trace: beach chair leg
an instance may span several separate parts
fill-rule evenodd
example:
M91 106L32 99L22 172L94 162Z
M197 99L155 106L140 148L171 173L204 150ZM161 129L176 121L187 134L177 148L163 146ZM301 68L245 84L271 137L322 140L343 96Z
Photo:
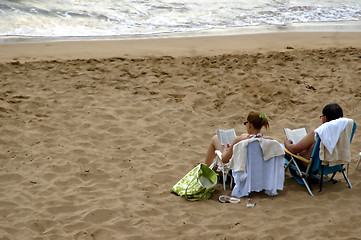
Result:
M352 189L352 186L346 174L345 173L343 169L342 173L350 189Z
M305 185L306 188L311 196L314 196L312 192L306 179L307 178L307 174L303 173L302 173L295 160L293 159L291 160L293 161L295 168L296 166L297 171L299 174L302 180Z
M226 171L224 164L222 169L223 177L223 184L224 192L226 189L226 182L228 174L228 171Z
M329 181L331 181L335 183L338 181L336 180L334 180L334 178L337 172L334 172L331 177ZM343 171L346 169L341 170Z
M321 175L320 184L320 188L319 192L323 191L322 190L323 184L323 179L324 167L322 164L321 169Z
M226 178L227 176L223 170L223 184L224 192L226 189Z
M361 159L361 151L360 153L360 157L356 165L355 169L357 169L360 163Z
M306 188L311 196L314 196L305 178L302 177L302 179L304 183Z

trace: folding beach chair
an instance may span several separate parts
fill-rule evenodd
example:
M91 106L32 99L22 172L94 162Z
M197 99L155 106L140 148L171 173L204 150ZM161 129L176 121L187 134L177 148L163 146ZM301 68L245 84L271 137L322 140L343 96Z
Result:
M326 164L322 161L327 161L327 159L321 160L320 157L320 148L322 141L320 137L316 133L316 142L313 149L310 160L301 157L288 151L288 150L284 148L285 152L285 159L286 169L288 169L294 179L300 184L305 186L311 196L314 196L310 188L309 181L315 178L320 184L320 190L322 192L323 182L335 182L334 177L337 172L341 172L349 187L352 188L351 184L345 172L344 164L337 164L330 166L329 162ZM350 144L356 129L356 124L353 120L349 119L349 122L344 131L346 135L342 135L350 138ZM323 176L328 176L329 174L333 174L329 180L325 180ZM350 153L349 145L347 149L341 149ZM307 167L306 168L302 162L306 163ZM327 151L326 149L323 151Z
M247 196L252 192L260 192L264 190L267 195L273 196L277 195L278 190L283 190L285 175L284 160L283 162L284 153L281 144L274 140L263 139L258 141L253 141L248 144L246 148L247 160L244 171L236 171L235 164L231 161L230 167L232 170L232 176L233 176L235 185L232 191L232 196L239 197ZM273 151L271 155L264 151ZM234 148L240 147L242 152L242 146L237 146L237 143ZM265 146L267 141L268 147Z
M223 188L225 192L226 188L226 183L228 176L230 179L230 187L232 190L233 184L233 178L231 174L229 172L229 164L225 163L222 162L222 152L218 150L215 150L216 157L215 160L210 166L211 169L217 172L222 172Z

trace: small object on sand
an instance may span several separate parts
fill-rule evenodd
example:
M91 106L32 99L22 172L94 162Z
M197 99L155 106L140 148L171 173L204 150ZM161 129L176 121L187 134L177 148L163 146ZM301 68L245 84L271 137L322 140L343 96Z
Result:
M249 197L246 201L247 207L255 207L256 203L255 200L254 200L250 198Z
M219 201L222 203L240 203L240 199L235 197L225 195L221 195L219 198Z
M310 85L309 86L307 83L306 88L309 89L316 91L316 88L314 86Z

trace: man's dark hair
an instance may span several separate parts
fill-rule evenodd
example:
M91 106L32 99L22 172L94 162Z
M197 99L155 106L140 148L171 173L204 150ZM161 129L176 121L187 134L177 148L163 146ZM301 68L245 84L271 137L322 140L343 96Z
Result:
M341 107L336 103L331 103L329 104L328 104L323 108L322 113L327 119L329 121L337 119L343 117L343 111Z

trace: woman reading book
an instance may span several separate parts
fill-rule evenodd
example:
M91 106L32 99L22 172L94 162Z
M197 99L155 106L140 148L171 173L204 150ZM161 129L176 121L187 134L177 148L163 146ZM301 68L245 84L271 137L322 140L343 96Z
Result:
M312 130L296 144L294 143L290 140L286 139L284 143L285 148L289 150L290 152L294 154L298 154L303 157L307 159L310 159L314 146L316 140L315 139L315 134L314 130ZM325 106L322 111L322 116L319 117L322 119L322 124L329 121L344 117L343 116L343 111L341 107L336 103L330 103Z
M269 128L269 124L268 117L264 114L255 111L251 111L248 115L245 122L243 123L246 127L247 133L243 133L242 135L236 137L230 145L226 144L221 146L220 141L217 135L215 135L211 138L211 142L208 148L206 156L205 165L210 166L215 158L216 157L215 150L218 150L222 152L222 162L227 163L231 158L233 154L233 146L237 143L244 140L254 138L262 138L273 139L267 136L263 136L261 132L262 127Z

